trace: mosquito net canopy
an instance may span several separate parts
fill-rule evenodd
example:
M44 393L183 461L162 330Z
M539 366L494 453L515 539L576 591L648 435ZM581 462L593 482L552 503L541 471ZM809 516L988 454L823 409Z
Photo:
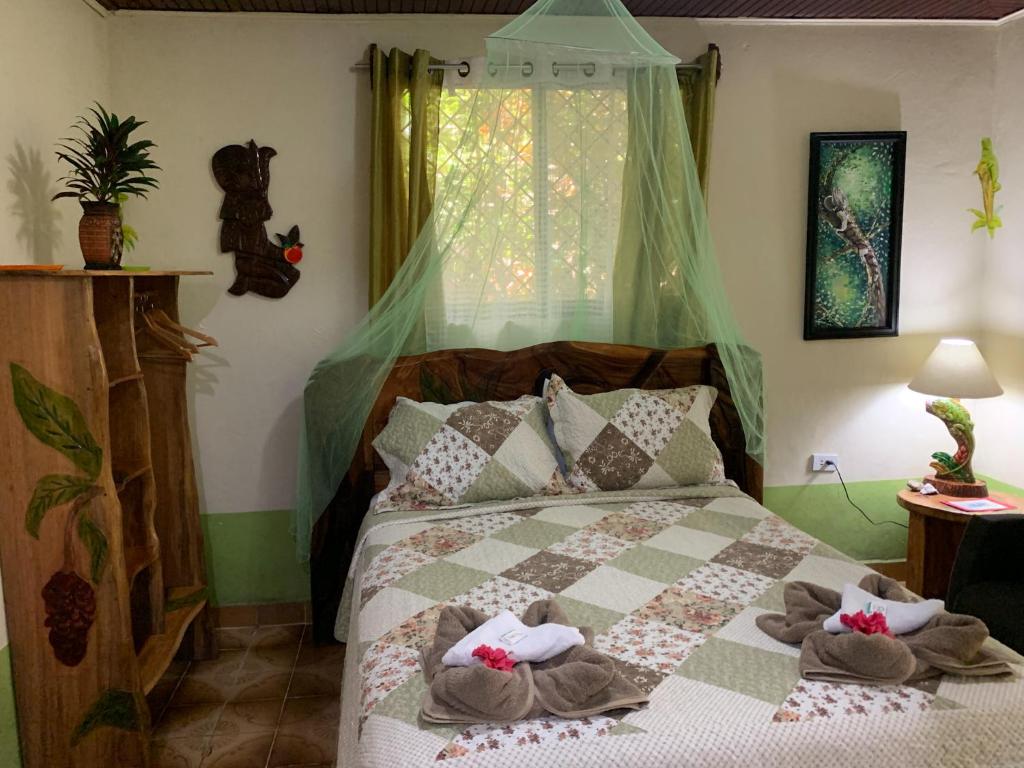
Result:
M437 157L440 170L432 212L391 286L337 350L317 365L306 387L295 530L300 557L307 557L312 526L334 496L349 466L372 405L397 357L448 348L477 347L508 350L554 340L610 342L669 349L717 343L745 431L749 453L759 459L764 454L760 358L744 344L725 296L709 233L705 207L686 128L673 56L648 35L617 0L539 0L531 9L488 38L486 60L473 67L472 87L459 91L465 103L448 131L458 131L457 140Z

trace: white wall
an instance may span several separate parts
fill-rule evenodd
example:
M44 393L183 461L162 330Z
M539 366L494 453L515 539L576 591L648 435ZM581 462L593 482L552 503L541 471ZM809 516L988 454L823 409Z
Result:
M108 31L104 18L80 0L1 0L0 7L0 101L4 106L0 114L0 260L1 264L74 262L78 252L77 225L80 214L73 202L50 204L60 173L53 154L53 141L66 134L68 126L93 100L106 101L109 95L108 62ZM0 599L0 649L8 642L3 603Z
M911 477L926 471L929 454L950 442L942 425L923 411L924 399L905 386L940 335L972 335L980 325L977 297L984 241L969 233L970 215L964 210L976 198L976 183L970 174L976 162L978 138L989 130L992 83L986 52L991 49L993 30L974 26L848 25L719 23L704 26L705 33L722 47L725 66L717 104L711 186L711 222L727 286L743 328L765 357L768 428L767 484L796 484L808 481L807 459L813 451L837 452L847 480ZM808 146L809 131L890 130L908 131L899 338L806 342L802 340Z
M972 25L762 24L653 19L644 22L662 43L684 58L698 55L711 40L721 45L726 63L718 98L712 180L712 224L727 285L744 331L766 357L768 410L768 484L806 482L806 459L812 451L838 452L848 478L873 479L917 475L926 468L928 455L949 440L939 422L923 414L923 400L904 387L939 335L973 333L980 325L977 296L984 239L969 234L977 140L991 129L993 28ZM478 53L484 36L503 22L495 17L330 17L176 14L119 14L112 19L114 104L149 119L163 173L161 190L147 203L129 207L129 217L141 232L140 264L215 269L215 278L190 280L184 292L184 315L221 339L221 349L196 366L195 420L206 509L212 513L290 507L293 501L295 451L302 386L311 367L365 311L368 75L350 71L370 43L427 48L443 58ZM909 131L900 338L806 343L801 339L808 132L818 130L885 130ZM233 273L232 258L217 253L219 191L209 172L209 158L218 147L251 138L278 149L272 168L273 232L298 222L307 246L300 284L281 301L225 295Z
M1002 227L991 241L979 234L986 242L984 261L984 287L977 299L985 315L984 353L1005 391L1004 397L974 403L973 409L981 440L977 455L979 468L991 475L1024 488L1024 441L1021 437L1024 426L1024 272L1024 136L1024 92L1021 85L1024 72L1024 16L1000 26L995 51L995 90L993 103L994 115L992 135L1000 166L1002 189L996 196L996 205L1001 207ZM981 191L975 178L974 207L980 207Z
M0 114L0 177L0 263L74 263L80 260L76 228L82 212L75 201L48 202L57 189L56 180L63 174L53 153L55 140L68 135L68 126L95 101L108 102L109 90L108 28L104 18L81 0L0 0L0 99L4 106Z
M213 513L288 508L293 505L301 391L312 368L366 311L367 294L369 75L350 71L371 43L429 48L444 56L482 51L482 37L496 26L493 18L458 20L421 17L377 17L373 20L281 15L118 14L112 19L114 104L149 120L161 173L161 189L146 202L128 207L127 216L140 232L141 244L131 260L145 264L215 270L215 277L186 279L182 303L185 322L199 323L222 344L213 354L203 354L192 367L196 386L194 418L205 510ZM279 151L271 163L270 199L276 213L267 230L279 233L298 223L305 245L300 281L283 300L269 300L251 294L236 298L225 293L234 276L233 255L218 253L219 209L223 197L210 172L210 158L219 147L252 139Z

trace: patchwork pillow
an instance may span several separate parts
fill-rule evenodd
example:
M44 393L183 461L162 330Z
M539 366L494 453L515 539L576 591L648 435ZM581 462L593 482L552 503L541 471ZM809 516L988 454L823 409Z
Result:
M709 415L718 393L712 386L698 386L661 390L624 389L593 395L580 395L572 391L560 377L552 375L545 393L558 447L564 454L569 485L577 491L641 489L721 482L725 480L722 456L711 436Z
M388 487L378 495L373 512L406 509L447 508L473 503L566 492L568 488L558 466L555 447L547 432L544 400L534 396L524 396L514 401L452 404L422 403L399 397L389 416L389 422L372 443L389 469L391 478Z

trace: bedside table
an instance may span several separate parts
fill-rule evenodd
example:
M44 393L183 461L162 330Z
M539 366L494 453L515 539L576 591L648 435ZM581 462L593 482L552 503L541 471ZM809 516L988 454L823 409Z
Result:
M907 588L923 597L945 599L958 548L968 521L979 513L962 513L942 503L945 500L966 500L943 495L924 495L905 489L898 492L897 503L909 511L907 554ZM1001 514L1024 511L1024 500L1007 494L992 492L990 498L1016 508L991 514Z

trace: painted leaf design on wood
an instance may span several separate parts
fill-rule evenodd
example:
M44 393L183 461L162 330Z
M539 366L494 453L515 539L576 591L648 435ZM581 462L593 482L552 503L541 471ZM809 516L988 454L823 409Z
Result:
M73 732L70 745L76 746L90 733L98 727L113 727L128 731L141 731L142 721L135 695L130 691L107 689L99 697Z
M98 476L102 465L102 450L91 434L80 410L73 400L39 382L24 367L12 362L10 366L16 408L29 431L45 444L58 450L89 476L90 482Z
M90 558L90 576L92 581L98 584L107 562L108 544L107 538L103 531L84 509L79 514L77 530L79 538L89 552Z
M50 509L67 503L75 499L92 487L92 482L88 477L59 474L50 474L43 477L38 481L28 506L25 523L26 529L32 536L38 539L41 524L46 514Z

